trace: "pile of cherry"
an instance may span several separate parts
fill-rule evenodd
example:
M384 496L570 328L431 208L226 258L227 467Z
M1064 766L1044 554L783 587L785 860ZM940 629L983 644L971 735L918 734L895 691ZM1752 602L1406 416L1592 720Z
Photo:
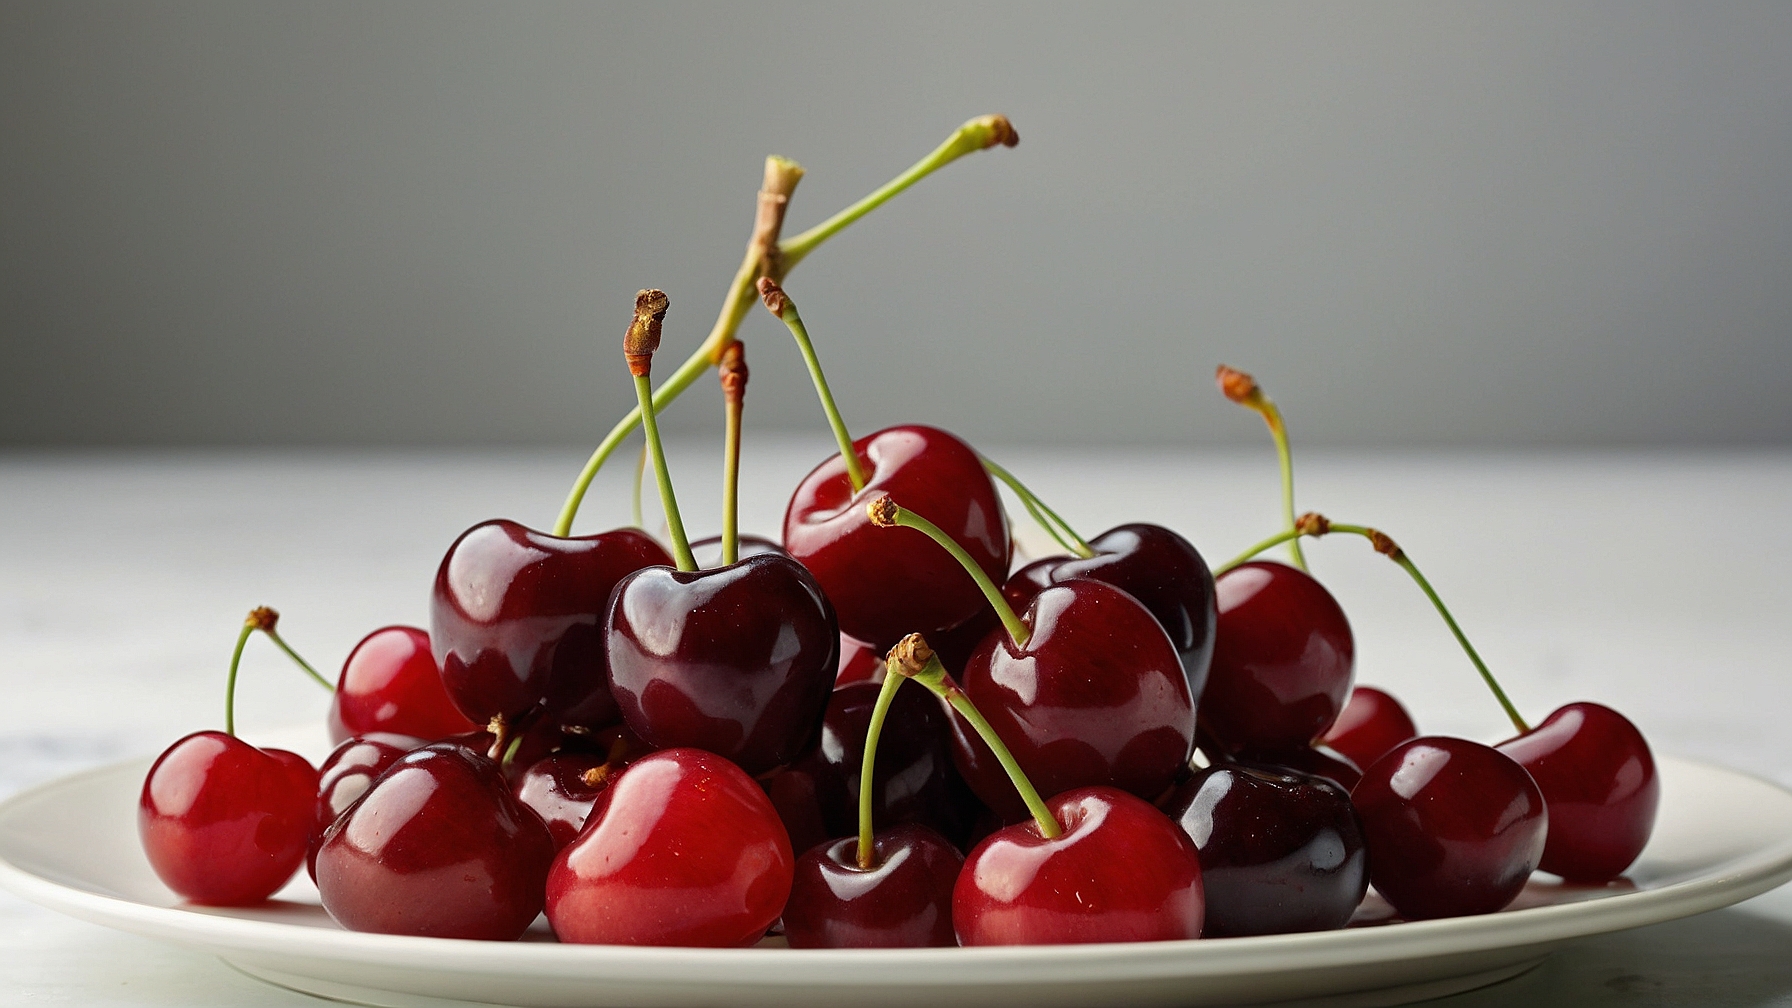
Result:
M1494 686L1519 734L1497 746L1419 733L1393 696L1353 684L1354 641L1342 607L1304 567L1299 537L1356 531L1403 566L1438 601L1402 551L1378 531L1292 513L1283 531L1215 574L1186 538L1158 524L1127 523L1085 541L1004 470L943 429L904 425L849 439L795 306L767 271L758 291L799 342L842 448L805 477L789 499L781 543L735 534L733 491L745 370L738 348L721 356L729 413L728 510L719 539L687 541L658 443L649 370L668 302L642 291L624 345L667 518L667 543L635 526L587 536L544 533L504 519L475 524L449 547L433 582L430 630L389 626L366 636L344 661L328 717L336 748L322 764L238 740L227 700L226 729L183 737L157 759L142 789L139 823L147 857L167 886L194 904L249 905L269 898L304 864L332 918L354 931L514 940L543 912L560 941L721 947L751 945L778 928L794 948L1142 941L1343 928L1371 886L1406 920L1495 912L1510 903L1538 868L1579 883L1613 880L1638 856L1653 823L1659 787L1647 745L1627 719L1598 703L1571 703L1531 729ZM1068 551L1017 567L998 479ZM1226 394L1263 414L1286 454L1280 417L1247 376L1221 369ZM263 632L299 661L260 608L239 634L229 680L252 633ZM1251 558L1287 541L1296 565Z

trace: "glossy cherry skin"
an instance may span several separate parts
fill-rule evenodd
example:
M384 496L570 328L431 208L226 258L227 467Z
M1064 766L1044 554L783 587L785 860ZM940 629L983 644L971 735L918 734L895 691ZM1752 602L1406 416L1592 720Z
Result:
M188 901L202 905L241 906L261 902L283 886L304 860L312 828L318 773L301 757L285 750L256 748L222 732L204 731L186 736L166 749L149 770L140 795L138 817L140 841L152 867L166 886Z
M791 893L782 918L786 938L791 948L949 947L957 944L951 913L954 885L965 858L948 840L922 824L898 824L874 835L872 867L862 869L857 863L857 836L835 840L815 847L797 859Z
M985 839L968 856L953 893L953 918L960 942L968 946L1171 940L1200 937L1204 916L1202 873L1197 850L1187 834L1153 806L1129 794L1107 787L1090 787L1059 794L1046 802L1064 831L1058 838L1046 839L1032 820L1003 828Z
M432 596L430 636L446 690L462 713L481 727L500 714L513 725L537 714L555 722L596 728L615 723L620 718L606 685L601 623L613 588L624 576L646 567L672 563L663 546L640 529L624 528L592 536L561 538L532 530L514 522L495 519L470 528L451 546L438 571Z
M430 741L477 729L449 699L426 631L408 626L388 626L370 633L355 646L344 663L327 719L327 727L333 744L379 732L404 735Z
M1350 796L1365 827L1372 885L1407 920L1489 913L1505 907L1519 894L1541 857L1549 821L1543 797L1529 773L1513 759L1490 747L1458 738L1423 736L1397 746L1369 768Z
M1010 552L1006 518L994 486L972 447L950 434L932 427L913 425L885 429L854 442L868 479L864 489L854 494L841 456L832 456L803 479L790 500L784 521L784 547L813 573L837 611L842 632L884 650L909 633L931 634L966 621L985 603L978 587L957 561L915 529L874 527L866 513L866 504L884 494L935 524L963 548L997 584L1006 576Z
M1324 735L1323 742L1347 757L1359 767L1369 766L1397 745L1420 734L1415 723L1401 703L1390 694L1378 688L1359 685L1352 690L1348 701L1332 726Z
M874 769L873 822L888 824L913 822L928 826L962 849L968 849L969 834L983 807L957 773L952 756L952 728L945 710L926 690L907 683L893 699L882 730ZM837 687L830 696L817 746L798 766L813 760L818 799L829 838L856 834L865 737L881 686L868 681Z
M1004 630L993 631L968 661L962 680L963 690L995 730L1041 795L1094 785L1115 786L1149 801L1166 791L1192 753L1196 714L1178 656L1155 618L1128 594L1099 580L1073 579L1040 592L1021 618L1033 631L1025 647L1017 649ZM975 793L1011 823L1026 817L1010 782L979 738L954 715L954 759Z
M1011 574L1002 591L1016 609L1023 609L1041 588L1076 577L1100 580L1126 591L1147 608L1167 633L1181 660L1191 695L1199 702L1211 663L1217 617L1214 579L1205 561L1187 540L1170 529L1156 524L1137 523L1118 526L1089 541L1094 557L1053 556L1036 561Z
M335 820L366 792L373 782L408 752L427 744L427 740L408 736L384 733L372 733L366 736L350 738L339 744L319 766L314 812L314 827L307 854L307 870L315 881L315 857L324 833Z
M704 570L722 567L722 538L720 535L691 541L690 546L698 568ZM737 560L743 560L749 557L763 554L789 556L781 545L767 538L750 534L737 536Z
M1326 746L1318 744L1265 759L1260 762L1324 778L1336 784L1347 793L1360 781L1362 774L1360 766L1344 755Z
M1348 621L1335 600L1317 580L1292 566L1259 560L1239 566L1217 579L1218 620L1212 665L1200 709L1202 724L1229 749L1261 756L1295 750L1319 738L1334 723L1350 691L1355 649Z
M1495 747L1524 766L1538 785L1548 806L1549 829L1540 867L1574 882L1599 882L1617 877L1635 860L1651 834L1659 800L1660 784L1650 749L1638 729L1618 712L1597 703L1583 702L1562 706L1529 732Z
M442 741L406 754L327 830L316 860L316 882L323 906L340 925L353 931L509 941L520 936L541 910L548 867L554 855L553 840L540 818L512 795L498 766L485 756L455 744Z
M689 573L658 566L630 574L616 587L604 626L611 690L629 727L646 743L657 748L701 747L726 757L750 773L760 773L794 760L815 735L835 678L839 633L830 604L803 566L781 555L758 555L724 568Z
M681 748L657 751L628 767L598 799L583 832L556 857L547 881L546 911L557 937L566 942L711 947L736 947L755 943L778 918L790 892L794 860L784 827L761 789L735 765L717 755L697 749Z
M1345 790L1329 779L1270 767L1224 764L1207 768L1179 788L1165 810L1189 835L1200 852L1206 912L1203 936L1213 937L1284 933L1342 928L1349 922L1368 886L1368 863L1361 824Z
M518 799L539 815L548 827L557 851L567 845L581 830L598 798L624 769L650 751L623 726L607 732L612 740L607 752L562 750L535 761L511 785Z
M881 684L886 670L885 656L870 645L842 633L836 675L836 687L856 682L871 682Z

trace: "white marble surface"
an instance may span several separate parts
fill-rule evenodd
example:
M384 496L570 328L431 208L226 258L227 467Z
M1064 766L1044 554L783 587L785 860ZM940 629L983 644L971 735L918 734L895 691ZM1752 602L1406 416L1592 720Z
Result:
M386 622L422 622L430 575L452 536L477 520L500 515L550 525L582 450L502 453L146 453L0 455L0 689L10 721L0 740L0 796L79 768L159 750L178 735L219 722L223 673L238 620L257 603L280 608L287 639L321 666L334 666L363 633ZM1300 506L1387 529L1427 572L1522 708L1535 719L1563 701L1595 698L1626 711L1660 750L1726 763L1792 787L1792 598L1785 585L1792 555L1792 453L1302 453ZM1440 1004L1792 1006L1792 890L1779 890L1727 911L1577 943L1522 979ZM984 445L1088 535L1123 520L1152 520L1178 527L1215 563L1276 527L1274 457L1263 453L1006 451ZM0 892L0 1005L266 1005L320 1003L240 976L211 958L60 917ZM1311 544L1311 561L1351 615L1359 645L1359 680L1389 687L1408 701L1423 729L1497 740L1503 720L1451 639L1404 577L1356 539ZM251 646L238 704L244 735L321 714L325 699L268 647ZM756 440L748 445L743 527L774 532L789 488L827 449L823 442ZM685 513L695 536L716 528L719 453L709 444L678 444L671 452ZM626 464L594 486L580 527L597 529L627 520Z

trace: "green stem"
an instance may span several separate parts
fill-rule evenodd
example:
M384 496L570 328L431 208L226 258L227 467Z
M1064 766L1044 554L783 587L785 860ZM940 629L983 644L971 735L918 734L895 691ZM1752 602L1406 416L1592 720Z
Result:
M737 397L730 397L725 404L724 491L724 505L722 525L722 563L725 567L738 561L738 489L741 445L742 403Z
M228 736L236 737L234 725L234 696L240 662L248 639L257 628L253 621L246 621L239 634L231 659L228 672L225 711L225 731Z
M857 864L863 871L874 867L874 837L873 820L874 762L881 732L894 697L903 680L903 675L887 675L875 703L867 729L860 778L859 805L859 835L857 849Z
M336 689L330 682L308 663L292 648L285 641L273 628L267 628L262 631L293 661L311 677L317 683L333 693Z
M698 570L690 548L673 490L653 407L651 382L648 375L638 375L633 378L641 411L646 441L651 453L662 504L667 520L678 570L687 572Z
M1291 451L1284 422L1278 407L1265 396L1261 400L1260 412L1269 428L1276 447L1281 477L1284 519L1290 530L1295 526L1295 514ZM1287 541L1290 553L1295 566L1304 571L1309 569L1297 536Z
M1255 544L1242 553L1213 571L1216 578L1248 562L1260 554L1280 544L1297 539L1305 533L1299 529L1291 527Z
M930 656L924 668L911 676L950 705L967 720L989 748L1011 780L1042 833L1048 839L1059 837L1063 830L1003 741L960 688L950 678L937 656ZM886 681L910 674L893 658L887 666Z
M637 461L635 471L631 506L633 522L636 527L644 530L643 488L645 471L648 458L648 448L644 440Z
M854 493L864 489L867 479L849 433L836 404L806 328L794 303L785 293L779 316L796 340L829 423L838 444Z
M1094 557L1096 551L1064 520L1007 470L986 457L979 456L985 469L1004 483L1021 501L1036 522L1062 546L1082 558Z
M958 560L980 589L1001 620L1016 648L1023 648L1030 638L1030 632L986 572L980 566L961 546L926 518L890 502L890 509L895 513L887 523L881 520L878 511L881 502L890 501L887 496L870 503L869 509L874 523L898 525L923 532Z

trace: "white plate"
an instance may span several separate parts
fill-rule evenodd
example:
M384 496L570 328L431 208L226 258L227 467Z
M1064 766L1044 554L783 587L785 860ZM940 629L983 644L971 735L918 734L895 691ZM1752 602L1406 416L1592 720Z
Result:
M1247 1004L1293 1000L1335 1006L1389 1005L1449 994L1520 974L1565 940L1683 917L1735 903L1792 879L1792 793L1734 771L1668 757L1661 760L1662 806L1654 837L1625 884L1581 890L1535 880L1512 909L1493 915L1362 927L1324 933L1194 941L1073 946L912 950L669 949L555 944L541 923L523 942L500 943L352 933L337 929L302 874L269 905L244 911L185 907L154 877L138 846L134 806L149 760L137 760L66 777L0 803L0 885L48 907L100 924L213 952L238 969L276 984L341 1000L386 1006L441 1004L434 999L537 1006L660 1005L946 1005Z

